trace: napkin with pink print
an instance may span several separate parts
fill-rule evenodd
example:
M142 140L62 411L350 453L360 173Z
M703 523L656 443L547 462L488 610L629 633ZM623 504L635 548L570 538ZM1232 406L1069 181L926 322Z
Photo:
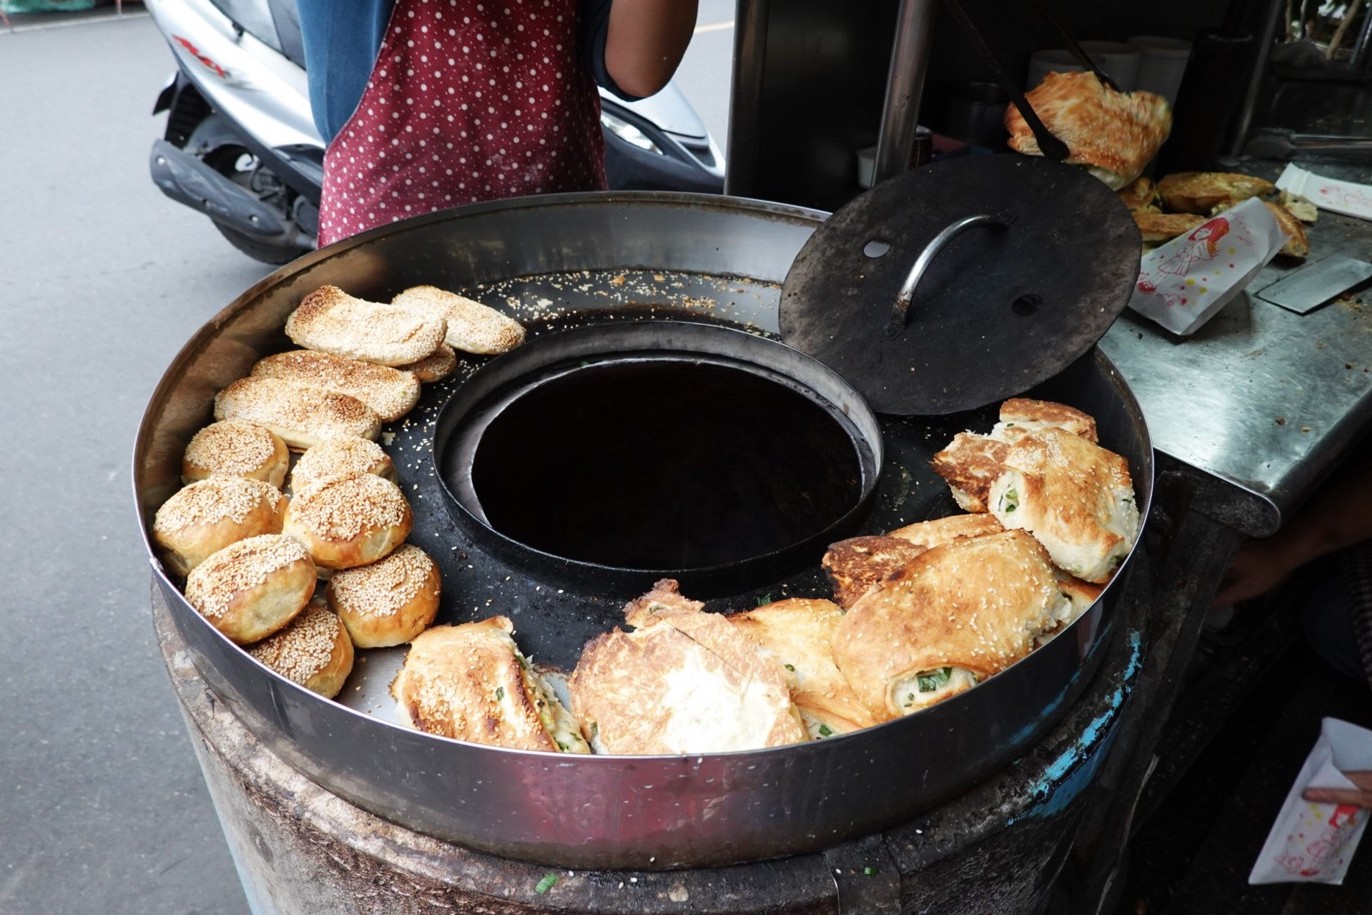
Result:
M1178 335L1191 335L1243 289L1282 248L1286 237L1276 221L1261 201L1254 197L1212 217L1187 234L1178 237L1143 255L1139 276L1127 306Z
M1293 164L1288 164L1276 182L1278 188L1307 199L1321 209L1366 220L1372 220L1372 186L1325 177L1305 170Z
M1301 795L1306 788L1351 788L1356 786L1342 773L1372 770L1372 731L1334 718L1324 718L1321 733L1287 796L1249 877L1249 884L1296 882L1341 884L1372 810L1349 804L1318 803L1304 800Z

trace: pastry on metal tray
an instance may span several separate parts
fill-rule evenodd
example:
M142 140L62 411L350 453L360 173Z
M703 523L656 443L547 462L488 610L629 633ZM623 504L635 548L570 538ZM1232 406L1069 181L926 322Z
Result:
M1045 126L1068 146L1069 154L1066 163L1082 165L1116 191L1124 187L1140 175L1170 134L1172 119L1171 109L1164 97L1145 91L1119 92L1104 85L1096 75L1088 71L1048 72L1039 85L1026 93L1026 99ZM1005 120L1010 148L1027 155L1043 155L1031 129L1014 104L1007 106Z

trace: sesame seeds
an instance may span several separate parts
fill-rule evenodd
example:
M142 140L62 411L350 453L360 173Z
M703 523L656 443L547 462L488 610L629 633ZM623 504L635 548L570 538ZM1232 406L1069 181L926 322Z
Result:
M279 632L250 647L248 652L256 659L291 681L301 685L308 685L310 679L328 666L332 658L343 628L340 619L319 600L311 602L299 616Z
M236 597L263 584L274 574L296 563L310 561L309 554L302 544L291 538L275 534L267 534L240 540L214 553L188 574L185 595L187 600L203 615L212 620L221 619L228 613Z
M367 473L390 478L394 473L393 462L380 445L373 441L353 436L330 438L309 448L301 455L291 473L291 488L297 496L325 482L359 473Z
M280 464L280 472L284 474L286 455L285 444L267 428L247 421L232 419L213 423L199 430L189 442L183 456L183 472L190 478L200 478L216 473L234 476L258 476L262 479L271 479L260 474L270 473L274 464ZM278 486L280 479L273 481Z
M253 512L266 507L273 507L284 498L282 493L270 484L262 481L230 476L213 476L184 487L165 502L154 515L153 529L155 533L167 534L193 526L212 524L226 519L241 526Z
M406 543L386 557L368 565L335 573L330 580L330 594L336 604L355 614L380 617L393 613L396 609L409 603L420 591L435 573L436 567L432 560L422 549Z
M409 514L409 507L402 492L394 483L372 474L355 473L348 476L325 481L297 496L287 510L287 525L289 529L302 528L325 541L347 541L366 531L405 525Z
M266 376L250 376L234 381L215 396L215 419L243 419L266 426L282 437L290 446L302 450L320 439L349 435L373 439L379 434L381 419L374 410L350 395Z

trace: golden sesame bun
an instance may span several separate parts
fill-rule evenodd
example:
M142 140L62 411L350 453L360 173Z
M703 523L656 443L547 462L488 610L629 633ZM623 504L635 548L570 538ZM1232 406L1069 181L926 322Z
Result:
M352 436L327 439L301 453L290 475L291 492L297 495L326 481L359 473L371 473L396 483L398 477L392 460L379 444L370 440Z
M226 476L215 476L189 484L173 495L155 512L151 535L164 562L175 575L184 576L215 552L232 543L256 535L281 532L287 501L283 493L271 484L260 480Z
M372 474L356 473L349 476L327 480L295 496L287 507L282 532L297 539L308 549L316 564L326 569L340 570L365 565L383 558L404 542L412 527L413 517L408 501L396 484Z
M264 481L279 489L283 487L289 467L289 451L284 441L264 426L244 420L226 420L212 423L198 431L192 438L183 454L182 465L182 482L190 483L215 475L237 476Z
M301 613L281 630L249 648L249 654L285 678L327 698L333 698L340 692L353 666L355 654L353 645L341 620L327 606L321 595L316 595Z
M374 563L336 572L329 580L326 593L329 606L340 617L355 645L360 648L390 647L410 641L434 621L439 607L441 577L437 566L423 550L411 544L402 544L390 554Z
M303 610L313 595L317 578L314 564L304 546L294 539L278 534L266 534L238 541L213 554L191 571L186 581L185 596L188 602L222 633L240 645L252 644L282 629Z

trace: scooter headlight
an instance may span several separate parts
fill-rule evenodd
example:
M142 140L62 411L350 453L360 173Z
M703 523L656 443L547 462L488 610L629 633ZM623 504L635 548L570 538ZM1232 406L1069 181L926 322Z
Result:
M661 155L665 155L664 151L638 127L615 115L602 110L601 117L602 123L619 138L641 149Z

